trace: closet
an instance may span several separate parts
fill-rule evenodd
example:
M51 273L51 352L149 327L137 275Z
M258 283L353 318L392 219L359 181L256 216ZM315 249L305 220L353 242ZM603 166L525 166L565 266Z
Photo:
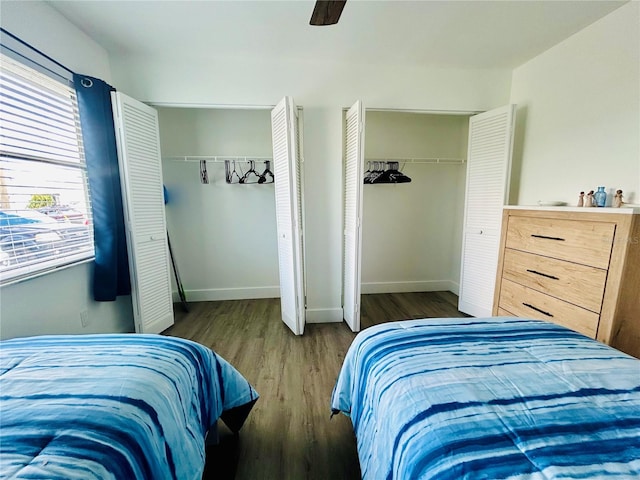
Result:
M345 252L344 319L354 331L359 331L359 294L448 290L457 292L459 279L468 129L468 115L442 114L415 112L367 110L357 122L364 120L361 134L362 152L355 153L353 146L358 140L351 138L360 128L351 126L354 112L349 110L345 117ZM392 162L397 162L398 170L411 181L403 183L364 183L371 170L394 168ZM349 224L357 225L358 221L350 218L360 217L360 241L354 232L348 239ZM362 158L362 167L355 173L358 155ZM350 264L361 274L348 274ZM353 245L360 242L360 256ZM350 192L349 188L357 188L360 192ZM357 185L350 175L357 176ZM361 211L353 206L359 203Z
M158 272L170 289L161 288L162 303L171 304L171 281L168 274L167 233L171 240L172 251L189 301L281 297L283 320L295 334L303 334L305 315L303 247L301 149L299 131L300 114L291 98L285 97L275 108L247 109L151 107L132 101L157 116L154 125L142 125L142 131L156 133L155 142L135 143L136 131L129 136L130 149L121 149L122 164L131 164L140 189L127 200L129 210L141 212L130 223L130 239L134 240L130 263L134 262L132 281L154 282ZM142 238L143 242L158 241L158 251L147 255L135 250L135 239L149 204L160 209L159 222L154 220L154 233ZM143 153L152 160L146 163L132 162ZM231 170L246 181L229 181ZM141 301L148 302L150 297L140 290Z
M159 333L173 324L171 261L177 266L191 301L272 297L280 297L283 322L298 336L304 332L306 306L305 296L302 201L302 163L300 130L301 114L290 97L285 97L273 108L250 110L234 110L203 108L152 107L119 92L113 92L112 98L132 288L132 301L136 333ZM237 183L231 179L232 167L236 171ZM257 164L263 167L259 174L255 169Z
M493 295L483 291L485 286L492 290L495 282L499 236L495 236L495 225L499 226L502 206L505 202L510 160L512 123L506 129L502 120L495 120L496 110L481 115L367 110L365 115L361 103L357 102L345 115L345 152L343 304L344 318L353 331L360 330L359 313L360 294L449 290L460 295L459 310L475 315L474 293L481 296L490 314ZM368 184L363 181L372 169L399 168L408 179L401 183ZM472 168L467 161L470 154L474 159ZM467 173L468 169L474 172L470 181ZM470 125L481 125L470 132ZM503 161L508 147L508 162ZM504 110L513 113L510 105Z

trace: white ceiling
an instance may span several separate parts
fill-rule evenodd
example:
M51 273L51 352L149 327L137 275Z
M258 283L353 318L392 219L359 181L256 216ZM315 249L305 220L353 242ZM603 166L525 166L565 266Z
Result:
M49 0L49 4L101 45L112 55L166 56L204 58L217 56L270 58L274 56L325 62L389 63L471 68L517 67L627 2L613 0L473 1L378 1L348 0L338 24L333 26L309 26L314 0L278 1L85 1Z

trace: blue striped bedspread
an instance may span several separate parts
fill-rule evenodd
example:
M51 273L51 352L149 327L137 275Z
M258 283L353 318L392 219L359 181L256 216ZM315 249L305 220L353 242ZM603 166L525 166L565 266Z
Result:
M59 479L115 479L122 480L145 479L201 479L205 458L205 435L224 412L244 405L250 407L259 396L244 377L231 365L208 348L192 341L160 335L113 334L107 335L46 336L14 339L0 342L0 478Z
M510 318L413 320L383 324L368 328L357 335L346 355L333 392L331 406L334 413L340 411L350 416L354 428L363 479L379 480L448 479L640 479L640 361L600 343L557 325L541 321Z

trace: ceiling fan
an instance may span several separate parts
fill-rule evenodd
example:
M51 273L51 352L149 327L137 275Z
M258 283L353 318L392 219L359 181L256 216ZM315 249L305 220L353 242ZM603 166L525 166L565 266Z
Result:
M310 20L310 25L321 26L332 25L337 23L339 19L346 2L346 0L331 0L327 1L321 0L317 0Z

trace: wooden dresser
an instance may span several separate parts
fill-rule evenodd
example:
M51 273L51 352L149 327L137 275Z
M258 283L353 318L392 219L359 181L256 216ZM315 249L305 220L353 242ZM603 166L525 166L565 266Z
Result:
M640 358L640 210L633 208L582 208L552 207L544 208L504 207L502 223L501 242L493 307L493 315L514 316L547 320L563 325L596 339L634 356Z

